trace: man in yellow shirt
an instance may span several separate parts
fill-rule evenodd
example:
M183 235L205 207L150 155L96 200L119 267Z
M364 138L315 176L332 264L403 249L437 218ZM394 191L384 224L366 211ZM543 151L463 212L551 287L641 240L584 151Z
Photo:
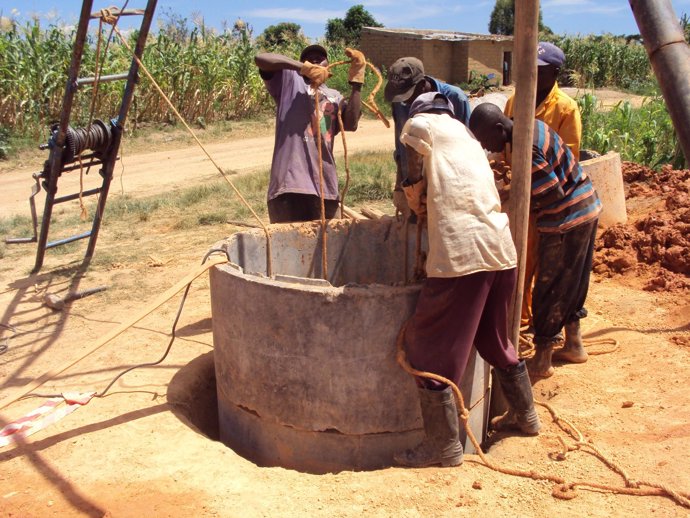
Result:
M567 144L575 158L579 159L582 128L580 113L577 102L560 89L556 80L565 61L565 56L562 50L549 42L539 42L537 52L538 69L535 117L550 126ZM522 310L522 326L532 325L532 286L538 265L536 259L537 255L538 235L535 229L535 222L531 216L529 226ZM580 363L587 361L587 354L583 347L578 320L565 327L565 344L562 350L554 352L553 359L567 362ZM514 112L514 96L510 96L503 112L512 119Z

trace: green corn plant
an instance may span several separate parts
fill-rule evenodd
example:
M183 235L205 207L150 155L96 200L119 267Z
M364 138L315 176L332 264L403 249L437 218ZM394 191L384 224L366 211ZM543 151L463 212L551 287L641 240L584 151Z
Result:
M586 94L577 101L581 111L583 127L582 140L582 148L595 150L602 154L612 150L619 152L622 159L643 164L656 169L668 163L677 168L685 167L684 159L664 101L658 94L646 100L640 108L633 108L629 102L621 102L608 112L596 108L593 96Z

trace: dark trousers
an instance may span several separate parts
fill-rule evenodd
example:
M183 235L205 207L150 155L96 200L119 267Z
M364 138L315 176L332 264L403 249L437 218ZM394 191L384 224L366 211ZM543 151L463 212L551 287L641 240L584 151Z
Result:
M508 270L483 272L452 278L427 278L422 288L415 311L408 323L405 335L407 355L410 363L414 368L444 376L458 385L465 370L473 343L481 357L493 366L505 369L518 363L516 352L508 335L508 316L511 299L518 273L514 268ZM436 384L424 381L426 388L441 388Z
M319 196L297 193L286 193L268 201L268 207L269 219L271 223L284 223L310 221L321 219L321 200ZM337 200L325 200L325 219L331 219L335 217L339 203Z
M588 291L594 246L598 219L576 227L563 234L541 233L539 238L538 259L539 265L533 293L533 317L535 332L534 342L537 347L545 347L551 345L560 339L560 332L564 325L584 317L587 313L584 306Z

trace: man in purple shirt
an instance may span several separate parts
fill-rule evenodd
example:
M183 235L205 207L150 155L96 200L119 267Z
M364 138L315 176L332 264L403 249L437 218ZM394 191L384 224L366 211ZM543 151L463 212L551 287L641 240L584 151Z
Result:
M299 61L279 54L267 53L259 54L254 58L269 92L276 102L276 132L268 195L268 211L271 224L321 219L321 194L324 199L325 217L329 219L335 216L339 204L338 182L333 153L334 136L341 130L338 123L338 110L342 111L343 130L356 131L361 111L361 91L366 63L364 55L357 50L347 49L346 53L352 60L348 77L352 90L347 100L337 91L322 84L330 75L326 49L319 45L310 45L303 50ZM323 190L322 194L317 137L317 123L321 134L321 158L323 165ZM316 120L315 90L318 90L320 120Z

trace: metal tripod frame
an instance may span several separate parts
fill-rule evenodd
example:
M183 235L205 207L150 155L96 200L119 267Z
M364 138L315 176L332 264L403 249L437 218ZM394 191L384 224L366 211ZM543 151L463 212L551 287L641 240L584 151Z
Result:
M89 21L106 16L103 12L92 12L93 0L84 0L82 6L72 54L59 122L54 128L49 147L50 154L42 172L32 175L36 181L30 200L35 237L7 239L7 243L17 243L38 242L36 260L32 273L38 272L42 267L46 250L88 237L89 241L83 263L88 264L93 256L104 212L115 163L118 159L118 154L127 116L133 97L135 86L139 78L137 60L133 57L129 72L107 76L79 78L83 52L88 33ZM78 165L66 163L66 147L74 96L82 85L126 79L118 116L110 121L108 149L81 157ZM54 241L47 242L54 205L90 195L99 195L98 202L90 231ZM92 167L101 165L99 173L102 178L101 186L84 192L57 197L58 181L63 172ZM134 53L141 60L156 6L158 0L148 0L146 8L120 10L110 7L107 14L117 16L143 15ZM46 198L39 232L34 198L40 190L41 182L46 192Z

